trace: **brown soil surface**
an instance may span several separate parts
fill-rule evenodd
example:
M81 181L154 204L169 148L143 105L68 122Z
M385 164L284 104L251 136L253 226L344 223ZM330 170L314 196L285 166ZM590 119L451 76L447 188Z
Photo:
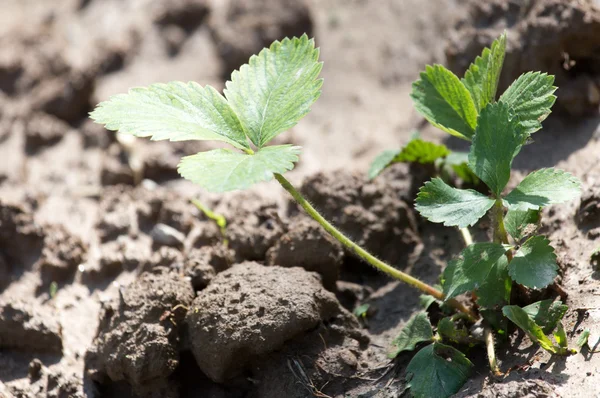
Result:
M559 103L555 112L517 159L511 186L535 168L558 166L582 178L585 192L581 201L545 210L543 228L556 248L562 275L559 282L567 296L566 330L572 343L586 327L592 329L591 345L598 344L600 333L600 273L589 257L600 244L600 129L600 6L597 1L537 0L529 1L299 0L90 0L18 1L0 0L0 277L0 397L396 397L404 394L404 369L411 355L388 360L391 341L419 306L419 293L374 271L345 252L298 209L275 183L263 183L248 192L213 195L177 177L178 158L211 147L207 143L124 142L86 118L95 103L135 86L170 80L191 80L221 88L228 73L274 39L308 32L316 38L324 65L324 92L306 119L276 140L303 146L301 161L289 177L331 221L378 256L430 283L436 283L446 262L461 250L462 241L456 230L424 222L411 208L415 193L427 172L398 164L370 183L364 175L371 160L383 149L398 148L418 128L424 137L461 149L464 144L425 124L411 106L410 86L426 63L445 63L458 72L504 28L510 36L503 85L530 68L557 74ZM484 351L476 349L470 355L476 365L474 375L458 394L462 397L589 397L599 395L600 357L589 350L567 358L551 358L519 333L497 347L502 370L512 370L504 381L490 379ZM224 248L218 227L188 201L195 196L227 217L229 248ZM367 322L359 323L351 313L359 304L370 304ZM472 230L477 239L486 239L487 227L485 221ZM555 298L558 288L540 293Z

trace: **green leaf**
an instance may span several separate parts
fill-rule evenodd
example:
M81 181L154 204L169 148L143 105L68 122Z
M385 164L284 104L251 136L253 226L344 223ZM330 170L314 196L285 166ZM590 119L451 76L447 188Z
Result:
M486 243L475 243L462 250L459 257L450 261L443 273L443 291L447 300L461 294L479 288L487 279L495 263L503 256L506 250L502 245L494 243L484 242Z
M554 76L538 72L527 72L519 77L502 95L499 100L509 105L518 117L525 129L526 134L531 134L541 129L541 122L551 113L551 109L557 97L553 94L557 87L553 86L554 80Z
M562 322L559 321L556 326L556 330L553 334L557 343L558 343L559 347L566 348L568 348L568 340Z
M195 140L213 140L226 142L240 149L249 149L244 130L238 118L223 96L210 86L202 87L196 83L171 82L166 84L153 84L146 88L134 88L129 90L128 94L120 94L112 97L107 101L100 103L90 115L93 120L104 125L109 130L114 130L127 134L132 134L139 137L149 137L153 140L163 140L168 139L172 141Z
M508 260L506 256L501 256L499 260L494 263L488 275L477 290L477 302L480 307L485 308L491 308L509 303L512 285L512 281L509 276L508 271Z
M557 274L556 256L553 248L550 244L548 239L542 236L536 236L527 240L519 249L515 254L513 259L509 265L509 272L512 279L518 283L528 287L540 289L552 283Z
M437 329L438 334L442 336L445 340L450 341L454 343L461 344L474 344L478 341L469 336L469 332L464 325L459 326L449 317L445 317L438 322Z
M363 318L363 319L367 317L370 306L369 304L363 304L358 306L354 309L353 314L358 318Z
M579 337L576 343L576 345L580 351L583 347L584 346L589 346L588 342L590 334L590 330L589 329L585 329Z
M529 209L527 210L521 210L510 207L504 219L505 227L509 234L517 241L519 241L529 234L534 232L540 219L540 210Z
M386 150L379 154L373 161L370 166L368 173L368 178L373 179L379 175L382 171L391 165L396 157L403 150Z
M436 298L430 295L422 294L419 297L419 302L421 306L424 310L428 310L431 305L435 302L436 302Z
M511 114L509 106L503 103L489 103L481 112L469 154L469 165L471 169L490 189L498 198L509 180L512 162L526 139L523 128L516 117Z
M434 343L420 350L412 359L406 369L408 387L415 398L444 398L449 397L459 391L469 377L471 369L473 365L463 353L450 346L439 343Z
M545 334L551 333L564 316L568 308L568 306L559 301L554 302L553 300L549 299L531 304L522 308L543 330Z
M457 76L447 69L440 65L428 66L425 72L420 73L420 79L413 83L411 96L414 102L416 110L422 114L432 125L460 138L470 140L477 123L477 110L469 92Z
M505 197L505 200L511 208L515 208L523 210L528 209L537 209L548 205L566 202L577 198L581 192L581 184L578 178L567 172L552 168L545 168L533 172L524 178L518 186Z
M479 179L468 166L468 152L458 152L454 151L449 154L443 161L443 167L449 168L455 173L457 177L464 181L465 183L476 184L479 182Z
M504 33L492 43L491 48L484 48L482 55L477 57L466 72L462 82L469 91L478 110L483 109L489 102L494 102L499 79L501 72L505 54L506 42L506 34Z
M276 136L296 125L298 121L308 113L312 104L317 100L321 93L322 79L317 79L323 64L318 62L319 50L315 48L313 39L308 39L306 34L299 38L287 39L273 42L269 49L264 49L257 55L253 55L247 64L232 73L231 81L227 82L224 94L245 128L247 134L253 143L260 148Z
M544 349L551 353L556 353L556 349L551 341L544 333L540 326L536 324L522 308L513 305L503 307L503 314L508 318L526 333L532 341L537 343Z
M433 341L433 332L432 327L426 313L424 312L419 312L410 318L397 337L393 340L392 344L396 346L395 350L388 356L391 358L397 357L401 352L414 350L419 343Z
M254 154L247 154L225 149L218 149L200 153L182 158L178 168L179 173L185 178L212 192L221 192L246 188L257 182L271 180L274 173L283 173L293 168L300 152L300 147L288 145L270 146L261 149Z
M453 188L445 183L439 178L434 178L422 187L417 195L415 208L420 214L431 222L442 223L446 226L457 226L461 228L474 225L494 204L494 200L474 190L465 190Z

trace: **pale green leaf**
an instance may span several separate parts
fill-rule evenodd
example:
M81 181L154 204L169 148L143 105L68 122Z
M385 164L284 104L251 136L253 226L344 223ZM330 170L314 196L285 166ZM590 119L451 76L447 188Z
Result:
M466 72L462 82L469 91L478 110L483 109L489 102L494 102L499 79L501 72L505 54L506 42L506 34L504 33L492 43L491 48L484 48L482 55L477 57Z
M323 64L318 61L319 50L315 48L314 40L304 35L300 38L287 38L281 41L275 41L270 47L251 57L248 63L232 73L231 80L226 83L225 96L238 116L252 142L260 148L276 136L296 125L298 121L308 113L312 104L317 100L321 92L322 80L318 78Z
M420 214L431 222L442 223L446 226L457 226L461 228L474 225L494 204L494 200L474 190L464 190L454 188L448 185L439 178L434 178L422 187L417 195L415 208Z
M475 243L462 250L458 258L451 260L443 273L443 291L447 300L458 295L481 287L487 279L494 265L505 254L506 250L502 245L495 243L484 242L486 243Z
M400 332L398 336L393 340L392 344L396 346L393 353L389 354L390 358L394 358L404 351L413 351L419 343L433 341L433 332L432 327L426 313L424 312L419 312L410 318Z
M552 283L557 274L558 267L556 261L556 257L554 250L550 244L548 239L542 236L536 236L527 240L514 255L513 259L509 265L509 272L512 279L518 283L531 288L541 289Z
M548 299L531 304L522 308L542 329L547 334L551 333L563 317L568 309L568 306L559 301L555 301Z
M537 209L548 205L566 202L577 198L581 192L581 184L578 178L567 172L552 168L545 168L533 172L524 178L519 185L504 198L510 208L525 209Z
M263 148L254 154L248 154L226 149L218 149L199 153L195 155L184 157L179 164L178 171L183 177L195 183L212 192L220 192L247 188L253 184L262 181L268 181L272 179L274 173L283 173L293 168L300 152L300 147L288 145L270 146Z
M466 183L475 184L479 183L479 179L468 166L468 152L461 152L453 151L443 159L442 167L446 168L446 172L449 173L448 168L457 175L456 176Z
M457 76L441 65L426 66L426 71L421 73L420 79L413 83L411 96L414 102L416 110L422 114L432 125L460 138L469 140L473 134L477 121L477 110L469 92Z
M508 271L508 260L506 256L501 256L492 266L489 272L477 290L477 302L480 307L485 308L492 308L509 303L512 285L512 281L509 276Z
M505 227L509 234L517 241L523 239L526 235L530 234L535 230L540 219L540 210L529 209L525 210L510 208L507 213L504 219Z
M202 87L196 83L171 82L166 84L153 84L146 88L134 88L129 90L128 94L120 94L112 97L107 101L100 103L90 115L93 120L104 125L109 130L114 130L127 134L132 134L139 137L150 137L154 140L163 140L168 139L172 141L195 140L213 140L226 142L240 149L249 148L244 130L238 118L223 96L210 86Z
M529 336L532 341L537 343L544 349L551 353L555 353L557 352L552 342L544 333L540 326L536 324L522 308L513 305L503 307L503 314L520 328Z
M421 306L425 310L427 310L435 301L436 303L436 298L430 295L422 294L419 297L419 302Z
M559 321L556 326L556 330L553 334L558 345L563 348L568 348L568 340L562 322Z
M370 166L368 173L368 178L372 179L376 177L385 169L393 163L395 158L402 150L386 150L379 154L373 161Z
M411 394L416 398L444 398L449 397L458 392L467 380L473 365L465 355L453 347L436 342L420 350L412 359L406 369L407 379Z
M502 95L499 100L509 105L513 110L525 128L526 133L529 135L541 129L541 122L551 113L551 109L556 99L554 93L557 87L553 86L554 80L554 76L538 72L527 72L519 77Z
M503 103L489 103L481 112L469 154L469 167L490 189L494 195L499 196L509 180L512 162L514 158L518 153L526 138L523 129L517 118L512 115L509 106Z
M576 343L576 345L580 351L584 346L589 346L588 342L590 334L590 330L589 329L585 329L579 337Z

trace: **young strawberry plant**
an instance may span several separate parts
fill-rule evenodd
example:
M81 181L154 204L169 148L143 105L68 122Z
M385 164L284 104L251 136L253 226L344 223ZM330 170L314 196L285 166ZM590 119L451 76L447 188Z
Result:
M580 183L568 173L550 168L531 173L510 193L502 195L510 176L512 161L533 133L539 130L555 99L552 77L541 73L524 73L496 102L496 90L504 56L505 36L501 37L472 64L462 80L440 65L429 66L414 85L412 94L417 110L436 127L472 143L466 164L469 170L489 187L490 195L451 187L439 178L434 178L419 190L416 209L430 221L463 228L473 225L486 214L491 213L493 224L493 242L470 244L443 272L441 290L431 286L381 261L354 242L322 217L282 174L292 169L300 153L300 148L292 145L268 145L273 138L297 124L320 95L322 82L319 76L322 66L313 40L305 36L275 42L233 73L222 94L210 86L203 87L195 83L174 82L133 89L98 105L90 117L112 130L156 140L214 140L228 144L230 148L211 150L183 158L178 169L182 176L213 192L244 189L255 183L275 178L310 216L350 251L381 271L414 287L442 302L455 313L439 322L435 330L424 312L410 320L396 341L397 353L417 348L428 342L414 357L407 369L412 394L419 397L444 397L455 393L466 380L472 364L455 346L481 341L487 346L492 371L499 374L494 351L494 332L506 334L506 319L512 321L545 349L555 354L571 354L560 320L567 308L560 303L544 301L522 308L510 304L510 294L513 284L539 289L551 284L557 273L556 258L547 238L533 234L543 207L573 199L580 191ZM455 298L470 291L477 301L469 306ZM546 336L554 333L555 342Z

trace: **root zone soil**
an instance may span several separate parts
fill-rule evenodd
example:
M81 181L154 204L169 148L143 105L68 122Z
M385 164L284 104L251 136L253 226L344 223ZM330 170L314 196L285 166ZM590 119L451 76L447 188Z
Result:
M543 16L558 39L543 46L529 46L535 70L553 71L570 60L585 59L583 67L560 74L565 90L564 112L550 117L535 145L525 147L516 165L523 175L534 168L558 166L578 176L585 185L581 202L555 208L545 213L543 228L557 250L561 274L560 285L570 309L564 325L571 340L590 327L594 346L600 329L600 277L590 256L599 244L598 221L597 117L592 115L572 121L562 115L590 114L597 85L593 40L562 40L569 57L549 58L562 37L594 37L596 11L586 5L537 0L525 13L495 1L476 9L475 21L452 23L467 14L466 6L443 0L435 11L418 1L344 5L339 2L233 2L233 11L205 1L176 1L163 8L128 1L129 13L120 2L61 1L53 9L40 5L6 6L11 20L0 36L0 332L0 397L130 397L305 397L309 396L392 397L400 395L408 356L389 362L390 343L411 315L420 309L418 293L379 274L347 254L271 185L261 185L255 192L210 196L177 179L175 168L180 156L197 152L204 146L136 142L135 154L111 134L86 121L91 105L131 86L170 80L194 80L219 85L234 67L275 38L307 32L316 36L324 57L325 91L313 113L287 136L306 149L294 180L302 185L302 192L336 225L380 257L433 284L448 260L463 248L456 231L424 222L412 209L415 191L427 177L398 164L372 183L363 175L375 153L404 143L419 121L406 98L412 81L425 62L442 61L445 48L452 68L461 69L453 50L469 61L481 48L458 48L438 39L456 34L466 44L485 34L472 27L521 17L509 35L526 44ZM569 358L551 358L518 333L497 347L502 370L512 370L501 383L489 378L484 352L473 352L477 371L458 396L592 396L600 379L598 357L589 350ZM229 245L224 248L218 227L188 201L195 196L227 218ZM370 304L364 323L350 313L360 304ZM131 168L132 157L143 163L141 179ZM577 20L585 16L593 22L577 33ZM440 140L443 135L425 128L424 137ZM483 239L488 227L483 223L472 232ZM530 300L557 296L556 288Z

